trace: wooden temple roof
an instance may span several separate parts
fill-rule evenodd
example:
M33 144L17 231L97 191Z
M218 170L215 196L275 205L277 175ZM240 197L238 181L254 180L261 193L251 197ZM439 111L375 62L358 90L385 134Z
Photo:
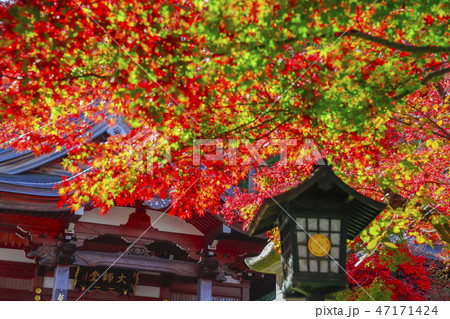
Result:
M64 148L60 151L56 151L36 157L31 151L18 152L11 148L0 149L0 173L10 175L20 174L44 165L64 156L68 153L68 150ZM109 128L106 123L101 123L97 125L94 125L87 133L91 134L93 140L107 131Z
M71 177L70 173L63 170L59 162L67 153L66 148L59 152L54 151L37 157L30 151L18 152L11 148L0 149L0 212L8 214L12 212L16 215L45 216L52 218L66 218L60 214L66 214L71 211L67 205L57 208L60 197L56 187L62 180L62 176ZM204 234L221 232L224 221L220 217L206 213L202 216L195 215L185 221L191 224ZM92 127L89 132L93 140L105 134L113 135L118 132L117 128L109 128L105 122ZM160 211L164 211L169 207L171 202L170 198L163 199L154 198L143 203L149 209ZM233 238L242 233L242 225L230 225L232 232L224 234L228 238ZM127 133L129 130L123 120L119 119L117 125L122 133Z

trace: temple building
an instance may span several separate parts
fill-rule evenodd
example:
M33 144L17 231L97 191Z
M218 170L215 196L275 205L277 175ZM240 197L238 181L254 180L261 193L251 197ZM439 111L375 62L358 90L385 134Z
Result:
M18 153L12 149L0 149L0 300L178 300L255 300L275 291L275 275L257 273L247 267L244 260L249 257L257 256L268 243L264 236L252 238L243 233L239 225L225 225L220 217L206 214L202 217L195 216L185 221L164 213L170 204L170 200L153 199L130 207L114 207L103 217L98 210L88 205L73 213L67 205L57 208L60 198L55 186L62 180L62 176L71 176L60 164L67 151L57 151L37 157L31 152ZM117 126L111 129L105 124L94 125L90 130L92 139L104 140L115 134L126 134L129 128L119 120Z

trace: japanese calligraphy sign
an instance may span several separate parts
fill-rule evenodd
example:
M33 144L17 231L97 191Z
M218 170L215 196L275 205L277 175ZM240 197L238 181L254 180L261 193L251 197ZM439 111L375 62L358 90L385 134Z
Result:
M93 291L99 291L112 292L125 295L134 295L135 287L138 281L138 272L133 270L110 268L105 272L106 268L98 267L78 267L74 284L74 289L83 291L88 288L94 283L96 283L88 290Z
M67 290L63 289L56 289L55 292L55 299L52 300L61 301L67 301Z

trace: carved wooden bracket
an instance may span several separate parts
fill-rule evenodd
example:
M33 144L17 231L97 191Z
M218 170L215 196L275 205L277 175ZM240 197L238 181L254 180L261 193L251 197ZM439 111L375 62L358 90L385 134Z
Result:
M57 263L57 246L41 245L38 249L27 254L27 257L32 258L32 257L36 257L40 265L55 266Z
M95 267L99 266L110 267L113 263L115 268L136 269L142 271L147 271L172 274L175 275L187 277L199 277L200 273L200 265L195 263L164 259L153 256L149 257L129 255L120 253L105 253L86 251L77 251L75 254L76 259L73 265L82 266Z

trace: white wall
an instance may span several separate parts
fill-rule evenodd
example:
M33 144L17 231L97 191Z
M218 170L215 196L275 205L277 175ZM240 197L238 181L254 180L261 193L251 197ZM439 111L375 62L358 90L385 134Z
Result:
M161 212L148 210L146 215L149 215L154 228L160 231L177 233L202 236L203 234L193 226L182 220L177 217L170 216L167 214ZM83 215L80 219L80 221L85 222L102 224L106 225L119 226L127 223L129 215L136 211L134 208L122 207L114 207L105 215L101 215L98 209L94 209L90 211L85 211Z
M0 248L0 260L3 261L19 262L28 263L35 263L35 261L31 259L27 258L24 250L12 249L4 248Z
M143 286L137 285L135 291L135 296L149 297L158 298L160 297L160 289L159 287L147 286Z

